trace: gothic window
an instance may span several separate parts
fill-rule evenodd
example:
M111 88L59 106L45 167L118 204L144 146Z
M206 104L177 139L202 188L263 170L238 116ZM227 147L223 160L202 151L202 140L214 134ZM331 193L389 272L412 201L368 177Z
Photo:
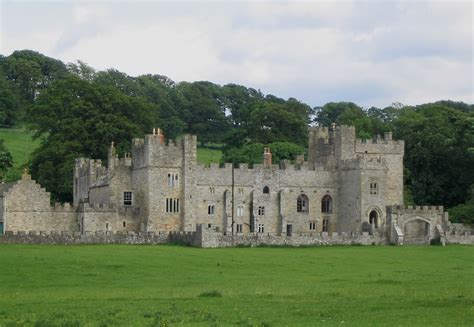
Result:
M316 230L316 222L310 222L309 225L309 230L312 231Z
M265 194L269 194L270 193L268 185L267 187L266 185L263 189L263 193Z
M325 218L324 220L323 218L323 222L322 231L324 232L328 232L329 226L329 219Z
M215 194L215 188L214 187L210 187L209 190L211 194Z
M297 199L297 212L306 213L308 213L309 210L308 209L309 202L307 196L303 194L301 194Z
M264 216L265 214L265 207L263 206L259 206L258 209L258 215L260 216Z
M322 199L321 206L321 212L324 213L332 213L332 199L329 195L325 195Z
M178 174L176 173L168 173L168 186L172 188L173 187L178 186Z
M242 206L237 206L237 217L242 217L243 215L243 211L244 207Z
M215 213L215 206L213 205L208 205L208 215L214 215Z
M243 225L241 224L237 224L236 227L236 232L238 233L242 233L243 231Z
M258 233L264 233L264 224L258 224Z
M241 188L240 186L238 189L238 194L241 195L244 193L243 190L242 186Z
M179 211L179 199L173 198L167 198L166 201L166 212L169 213L178 213Z
M127 191L123 192L123 205L126 206L132 206L133 202L133 193L130 191Z

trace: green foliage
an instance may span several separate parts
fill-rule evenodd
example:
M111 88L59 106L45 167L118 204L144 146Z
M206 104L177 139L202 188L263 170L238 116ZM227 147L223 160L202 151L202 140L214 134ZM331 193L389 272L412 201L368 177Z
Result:
M448 210L449 212L451 222L460 223L474 225L474 204L472 203L468 203L466 204L461 204L452 208Z
M17 121L19 117L20 100L18 95L10 84L7 80L3 78L2 74L0 72L0 125L5 126L13 126Z
M349 247L196 249L188 247L166 246L89 245L75 246L15 245L1 244L0 249L1 276L0 291L0 326L152 326L269 326L370 326L382 324L388 326L469 326L473 320L473 311L466 309L472 305L472 279L474 247L466 246L426 247ZM200 293L212 295L200 297Z
M72 183L72 170L75 158L82 157L89 157L101 159L106 159L109 145L114 141L120 154L130 149L130 140L134 137L142 136L153 128L153 105L145 101L141 98L128 96L114 88L83 80L73 76L54 82L40 97L35 104L29 111L29 118L36 131L36 136L43 136L44 140L39 148L34 152L31 167L32 175L46 188L51 191L55 199L61 201L71 201Z
M400 110L399 117L394 122L395 137L405 141L405 167L408 171L406 183L413 195L416 204L443 204L449 207L464 202L469 186L474 183L474 155L467 150L474 147L474 113L467 113L439 104L427 104L415 107L405 107Z
M278 163L282 160L295 160L298 155L304 154L304 148L296 144L288 142L276 142L266 145L259 143L254 143L248 144L239 148L227 148L224 152L223 162L227 162L238 163L259 164L263 162L263 153L265 147L270 147L272 154L272 159L273 163Z
M3 139L0 139L0 180L4 180L5 172L6 174L7 170L13 166L13 159L11 154L5 146L4 141Z
M0 128L0 139L4 139L4 144L12 156L13 162L13 166L5 173L4 178L5 181L14 181L21 178L22 170L26 164L30 155L39 145L39 140L34 141L31 134L28 130L20 129Z

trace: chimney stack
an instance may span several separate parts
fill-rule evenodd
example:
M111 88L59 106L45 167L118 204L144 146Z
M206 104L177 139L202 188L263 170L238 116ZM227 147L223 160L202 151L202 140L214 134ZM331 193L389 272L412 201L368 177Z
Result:
M264 167L266 168L270 168L272 164L272 155L270 149L271 148L265 147L264 150Z

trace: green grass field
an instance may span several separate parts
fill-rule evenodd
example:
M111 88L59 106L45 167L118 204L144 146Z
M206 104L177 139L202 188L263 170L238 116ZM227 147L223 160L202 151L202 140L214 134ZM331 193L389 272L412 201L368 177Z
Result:
M267 326L473 326L474 320L473 278L474 247L462 246L433 247L355 247L202 249L173 246L137 246L115 245L54 246L0 245L0 326Z

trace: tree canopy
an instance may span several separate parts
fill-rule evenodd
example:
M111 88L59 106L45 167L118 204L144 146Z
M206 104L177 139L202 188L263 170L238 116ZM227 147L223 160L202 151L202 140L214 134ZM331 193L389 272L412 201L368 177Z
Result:
M148 74L134 77L114 69L98 71L81 61L66 64L31 50L21 50L6 57L0 55L0 126L14 126L27 123L41 141L41 145L33 154L30 163L32 175L60 201L70 201L72 196L72 167L76 157L106 158L108 146L114 140L119 152L129 151L131 137L141 137L155 127L161 127L169 139L185 133L197 134L200 145L210 143L223 145L223 161L261 163L263 147L268 146L272 149L274 163L284 159L292 160L306 151L308 129L311 123L329 127L333 123L355 125L358 137L368 139L392 130L394 137L405 141L405 183L407 199L419 204L443 204L452 209L453 220L465 222L474 217L473 192L474 176L474 105L447 100L415 106L406 106L398 102L386 108L363 108L352 102L331 102L314 108L294 98L283 99L246 86L234 84L220 85L205 81L177 83L165 76Z

